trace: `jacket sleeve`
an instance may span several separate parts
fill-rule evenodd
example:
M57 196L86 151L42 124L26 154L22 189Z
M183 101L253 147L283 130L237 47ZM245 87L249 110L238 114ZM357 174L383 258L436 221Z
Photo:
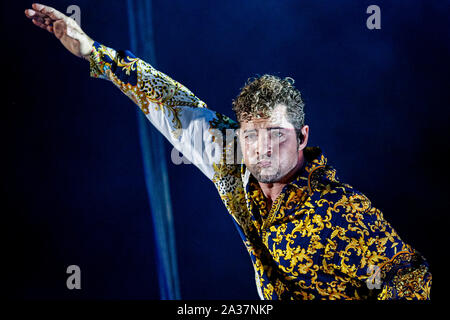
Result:
M399 299L412 300L429 300L432 278L428 263L424 257L401 239L397 233L384 218L380 210L372 206L370 200L363 194L356 192L348 197L342 217L335 223L336 227L332 234L330 239L333 244L334 250L331 261L335 269L360 282L362 291L368 293L366 297L371 297L380 300L395 300Z
M226 129L234 130L238 124L229 118L207 108L207 105L181 84L154 68L148 63L138 58L132 53L128 51L117 51L94 41L92 52L89 57L91 77L105 79L112 82L140 108L147 118L187 160L195 165L211 180L215 174L215 164L223 160L224 138Z

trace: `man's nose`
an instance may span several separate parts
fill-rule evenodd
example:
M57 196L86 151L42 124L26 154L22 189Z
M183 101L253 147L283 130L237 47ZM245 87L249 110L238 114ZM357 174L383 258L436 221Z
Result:
M261 130L258 135L257 150L259 156L269 156L270 158L272 151L271 140L270 136L267 131L268 130Z

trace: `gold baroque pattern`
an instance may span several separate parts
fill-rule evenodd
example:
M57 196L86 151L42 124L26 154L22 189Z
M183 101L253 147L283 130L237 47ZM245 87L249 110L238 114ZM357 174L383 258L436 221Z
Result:
M148 116L150 105L155 109L153 110L166 112L167 116L172 122L172 133L176 139L180 136L182 127L180 114L183 107L207 108L206 104L199 100L195 95L182 85L163 73L155 69L149 64L137 58L129 51L123 52L119 52L98 43L94 43L94 48L90 56L90 73L92 77L107 79L111 81L136 104Z

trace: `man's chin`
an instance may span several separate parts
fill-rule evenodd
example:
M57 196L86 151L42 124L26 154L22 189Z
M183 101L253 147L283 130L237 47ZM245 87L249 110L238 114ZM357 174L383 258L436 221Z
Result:
M271 183L275 183L280 181L279 177L275 176L267 176L269 177L264 176L262 177L258 177L256 178L258 182L267 184Z
M253 176L255 177L258 182L265 183L275 183L281 180L280 172L272 173L257 172L255 173L252 172Z

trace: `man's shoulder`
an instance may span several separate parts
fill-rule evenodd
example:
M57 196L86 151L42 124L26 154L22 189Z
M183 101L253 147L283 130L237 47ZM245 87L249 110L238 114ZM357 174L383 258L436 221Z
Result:
M334 167L328 164L326 164L312 171L308 177L308 183L311 193L318 193L321 198L328 198L332 199L337 197L341 198L341 196L348 195L355 193L360 194L360 192L351 185L340 180Z
M336 175L336 170L332 167L327 165L310 180L312 195L312 199L315 199L315 202L318 208L318 212L322 211L327 212L332 212L333 220L348 220L350 215L361 219L373 214L376 209L372 207L372 202L365 194L351 185L340 180Z

